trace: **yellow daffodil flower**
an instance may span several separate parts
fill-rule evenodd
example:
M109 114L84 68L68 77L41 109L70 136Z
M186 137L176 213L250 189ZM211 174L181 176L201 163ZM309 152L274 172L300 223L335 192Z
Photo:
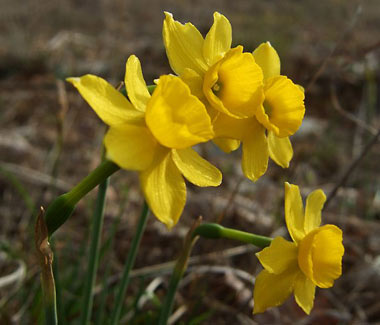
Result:
M243 144L242 168L246 177L255 181L264 174L267 169L269 157L282 167L287 168L293 155L292 147L288 137L295 133L301 124L305 111L303 91L288 78L280 75L280 60L277 53L269 43L263 43L252 54L244 53L241 46L231 49L231 27L227 18L216 12L214 16L214 23L205 37L190 23L184 25L174 20L170 13L165 13L166 17L163 26L163 38L170 64L172 68L189 86L193 94L204 102L208 112L212 118L215 134L214 142L225 152L229 152L238 148L241 140Z
M253 181L255 181L265 173L267 169L269 156L277 164L283 168L287 168L293 155L292 147L289 136L294 134L301 125L305 111L304 100L304 93L300 86L295 84L285 76L280 75L280 60L278 55L274 48L267 42L260 45L253 53L255 60L262 70L264 75L264 93L265 97L264 101L257 109L254 117L242 120L235 119L225 114L219 114L213 123L216 137L231 138L241 140L242 144L242 167L244 175Z
M204 39L201 34L195 26L190 23L183 24L174 20L172 14L165 12L165 19L163 25L163 38L170 65L174 72L189 85L193 94L197 96L205 105L210 115L213 119L220 113L225 114L230 117L240 119L254 116L256 110L262 105L264 97L263 80L263 75L262 71L251 53L243 52L243 46L238 46L231 49L232 31L230 23L226 17L217 12L214 13L214 23ZM218 138L215 142L226 152L237 149L240 144L239 140Z
M170 228L176 224L183 210L186 199L186 188L183 176L192 183L199 186L219 186L222 176L219 170L202 158L190 147L196 144L210 140L214 135L210 118L203 104L198 98L191 94L188 86L178 77L167 75L160 77L158 84L151 96L149 92L142 74L141 66L138 58L132 55L128 60L126 66L125 83L129 100L103 79L93 75L86 75L79 78L68 78L100 118L110 127L105 136L104 141L107 157L122 168L139 172L140 183L148 204L156 217Z
M334 282L342 274L342 259L344 252L342 241L342 231L334 225L329 225L320 226L321 220L321 213L326 197L322 190L316 190L307 197L305 213L303 209L303 205L298 186L285 183L285 215L287 227L293 242L289 242L281 237L275 237L270 246L256 254L264 268L256 278L254 293L254 313L262 313L268 308L281 305L293 292L297 303L308 315L313 307L316 286L323 288L332 287Z

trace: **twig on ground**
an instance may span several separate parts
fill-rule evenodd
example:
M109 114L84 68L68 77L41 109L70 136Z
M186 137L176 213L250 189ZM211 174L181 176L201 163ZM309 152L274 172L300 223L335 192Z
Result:
M215 273L224 275L229 273L251 284L255 283L255 277L243 270L228 266L222 265L199 265L195 266L192 266L187 269L192 272L188 275L182 279L180 287L186 286L192 279L194 275L198 274Z
M221 312L230 314L231 315L236 315L236 318L244 320L246 324L257 324L256 322L242 313L241 313L236 309L215 299L207 298L209 297L204 297L203 300L204 303L213 309L214 309Z
M58 175L58 171L60 162L60 158L63 150L64 134L65 119L67 112L69 108L66 89L64 81L56 79L56 83L58 96L58 101L60 105L60 109L57 115L57 121L56 128L57 136L55 144L53 149L55 153L54 158L52 161L51 172L52 177L54 182Z
M360 5L359 4L356 10L345 29L341 34L340 38L336 41L335 45L328 55L325 57L320 66L309 82L305 88L305 92L308 92L320 76L325 69L330 58L334 55L337 50L343 43L345 39L350 33L353 30L362 11L362 6Z
M343 109L338 99L336 92L336 88L332 85L331 84L330 91L331 95L331 99L333 106L333 108L343 116L354 123L359 127L367 131L372 135L376 135L377 131L376 128L375 128L358 118L353 114Z
M258 250L252 245L242 245L224 250L201 255L193 256L189 258L188 264L193 265L200 262L208 260L216 260L220 261L220 259L227 258L244 254ZM169 262L163 263L145 267L131 271L130 278L142 277L153 276L151 275L157 276L161 274L169 274L172 270L173 266L175 265L175 261L171 261ZM112 276L107 282L107 285L111 285L118 281L121 275L120 274ZM99 285L95 288L94 293L96 294L100 293L103 289L103 285Z
M186 305L182 305L169 317L168 321L168 325L175 324L182 316L188 309L188 306Z
M232 192L224 209L219 215L217 218L217 219L216 223L221 224L225 216L229 210L232 205L235 198L239 191L240 187L244 180L244 177L240 177L237 181L237 182Z
M330 193L329 194L325 203L326 208L331 201L336 195L339 188L345 184L349 177L362 160L368 153L371 149L374 144L379 140L380 134L380 128L375 135L367 144L362 151L355 160L353 160L349 167L348 167L346 171Z
M0 162L0 168L1 168L16 175L20 178L28 181L34 185L39 186L47 186L51 184L57 189L63 192L66 192L70 190L72 186L64 181L58 179L53 183L53 177L49 175L36 170L31 169L27 167L25 167L11 163L4 162Z

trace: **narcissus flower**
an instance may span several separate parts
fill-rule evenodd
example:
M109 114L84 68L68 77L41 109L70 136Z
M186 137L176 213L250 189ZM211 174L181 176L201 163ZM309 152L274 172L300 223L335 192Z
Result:
M264 100L255 110L255 116L247 119L237 119L225 114L219 114L213 121L215 137L230 138L241 140L243 153L242 162L242 168L246 177L255 181L264 174L267 169L269 157L282 167L287 168L293 155L292 147L289 138L289 136L294 134L301 125L305 111L304 100L304 93L300 86L295 84L285 76L280 75L280 60L278 55L274 48L268 42L262 44L253 52L253 56L263 72L264 78Z
M165 13L166 17L163 26L163 38L168 58L173 71L178 75L189 85L193 94L197 96L206 106L207 110L211 117L215 133L214 141L224 152L229 152L238 148L241 141L243 144L242 168L246 177L255 181L264 174L267 169L269 156L283 168L288 167L293 154L292 147L288 137L296 132L301 124L305 111L303 91L288 78L280 75L280 60L277 53L269 43L263 43L252 53L244 53L241 46L231 49L232 32L230 24L226 17L216 12L214 16L214 23L204 39L199 31L190 22L184 25L174 20L170 13Z
M148 204L156 217L170 228L176 224L183 210L186 199L186 188L183 176L192 183L199 186L218 186L221 182L222 175L218 169L202 158L190 147L196 144L210 140L214 135L210 118L203 104L198 98L191 94L188 86L178 77L166 75L160 77L158 85L151 96L149 92L142 74L141 66L137 57L130 56L126 65L125 83L129 100L103 79L93 75L86 75L79 78L68 78L100 118L110 127L105 136L104 141L108 158L124 169L138 171L141 186Z
M214 23L204 39L201 34L195 26L190 23L183 24L174 20L172 14L165 12L165 19L163 25L163 38L170 65L174 72L189 85L193 94L197 96L205 104L210 115L215 118L220 112L234 118L245 118L254 116L256 110L261 106L264 99L263 80L263 75L262 71L251 53L243 52L243 46L238 46L231 49L232 31L230 23L226 17L217 12L214 13ZM224 151L230 151L239 147L239 141L230 139L225 141L218 139L217 143Z
M305 213L303 209L303 205L298 186L285 183L285 215L287 227L293 242L289 242L281 237L275 237L270 246L256 254L265 269L257 276L254 289L254 313L264 312L267 308L281 305L293 292L297 303L308 315L313 307L316 286L323 288L332 287L334 282L342 274L342 259L344 252L342 241L342 231L334 225L329 225L320 226L321 220L321 212L326 198L322 190L316 190L307 197Z

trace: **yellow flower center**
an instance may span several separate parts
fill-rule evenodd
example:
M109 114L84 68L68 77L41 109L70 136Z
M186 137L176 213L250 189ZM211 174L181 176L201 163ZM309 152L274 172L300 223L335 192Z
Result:
M217 94L221 89L221 85L217 83L216 82L212 88L213 93L216 95L217 95Z
M254 115L257 107L263 102L263 75L261 69L255 62L251 53L243 53L243 48L239 46L228 51L224 57L211 66L204 76L203 85L203 92L209 103L217 110L235 118L243 118L250 117Z
M270 104L265 101L264 102L263 106L264 108L265 113L270 119L272 111L272 106L271 108Z

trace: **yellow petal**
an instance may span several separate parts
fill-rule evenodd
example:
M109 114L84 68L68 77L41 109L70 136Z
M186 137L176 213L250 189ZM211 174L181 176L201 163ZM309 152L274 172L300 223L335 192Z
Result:
M214 16L214 22L212 26L206 36L203 49L203 55L205 59L209 66L213 65L217 61L221 59L227 51L231 48L232 36L232 29L230 23L226 17L215 11Z
M167 75L161 76L158 84L146 109L146 122L149 128L157 140L166 147L180 149L190 147L198 143L210 140L214 135L211 124L211 120L204 106L195 96L191 95L189 87L179 78L174 76Z
M267 271L271 273L278 274L283 272L291 267L297 266L298 260L297 262L298 254L298 249L295 243L288 241L281 237L275 237L272 241L269 247L264 248L264 249L256 254L260 262Z
M293 151L291 143L288 137L280 138L274 135L274 133L268 130L268 136L269 154L271 159L278 165L284 168L289 168L289 163L293 156Z
M298 242L305 237L304 224L304 215L302 199L300 193L298 186L290 184L286 182L285 185L285 217L288 230L294 242Z
M196 71L189 69L185 69L183 73L182 73L180 77L188 86L189 87L192 94L202 101L205 100L206 102L205 96L204 96L202 87L203 85L203 79Z
M278 137L286 137L295 133L301 125L305 113L304 98L304 93L289 79L285 76L270 77L264 84L265 99L264 103L257 109L256 116L259 121L269 130L273 131Z
M222 175L220 171L214 166L204 159L194 150L190 148L177 150L173 149L172 152L172 158L177 167L181 172L185 178L195 185L203 187L210 186L219 186L222 180Z
M203 57L203 48L204 40L202 36L195 26L190 23L184 25L177 21L175 22L171 13L165 12L165 19L163 25L163 37L164 43L171 68L176 74L181 75L186 68L192 69L202 76L207 69L207 65Z
M79 78L67 78L66 80L71 83L79 91L82 96L96 113L103 122L110 126L129 122L143 117L143 114L134 108L128 100L119 92L106 81L103 79L94 75L86 75Z
M307 197L305 213L304 229L306 234L320 226L321 222L321 211L326 200L326 197L323 191L319 189L314 191Z
M261 44L254 50L253 55L256 62L261 68L264 76L264 80L268 79L268 78L280 75L280 59L276 51L269 42L266 42Z
M299 266L305 275L316 285L322 288L327 288L331 287L336 279L339 278L342 272L342 259L344 252L344 248L342 242L342 231L337 227L333 225L325 225L325 226L315 229L306 236L299 244L299 249L298 262Z
M135 108L144 113L147 104L151 97L147 88L147 86L143 77L140 61L135 55L131 55L128 59L126 65L125 83L128 96Z
M208 70L204 77L203 92L210 103L213 107L221 112L236 118L246 118L254 115L257 108L263 103L263 75L261 69L256 63L251 53L243 53L242 45L228 51L224 57Z
M316 287L315 284L302 273L300 272L295 281L294 288L294 293L295 299L298 305L303 309L306 314L310 314L311 310L313 307Z
M236 150L240 147L240 140L231 139L227 138L215 138L217 139L213 139L214 144L218 146L223 152L228 153L229 153Z
M251 133L252 125L258 124L255 118L239 119L234 118L228 115L221 113L219 113L213 121L213 126L215 137L220 138L228 138L242 140L246 134Z
M268 148L267 138L265 134L265 129L258 123L253 119L251 119L252 121L250 134L244 137L242 144L242 167L244 175L250 180L255 181L261 177L267 170L269 153Z
M111 126L106 135L105 134L104 142L107 152L107 158L111 160L124 169L133 170L143 170L149 167L152 162L154 154L158 145L157 142L145 125L121 124L122 125Z
M295 279L297 275L297 269L290 269L280 274L272 274L265 270L262 271L256 278L253 295L254 299L254 307L253 314L264 312L267 308L278 306L284 303L287 298L289 297L293 290L294 284Z
M177 223L183 211L186 200L186 189L185 182L180 172L172 160L170 150L161 147L155 156L152 165L146 170L140 172L140 183L148 204L154 215L170 229Z

